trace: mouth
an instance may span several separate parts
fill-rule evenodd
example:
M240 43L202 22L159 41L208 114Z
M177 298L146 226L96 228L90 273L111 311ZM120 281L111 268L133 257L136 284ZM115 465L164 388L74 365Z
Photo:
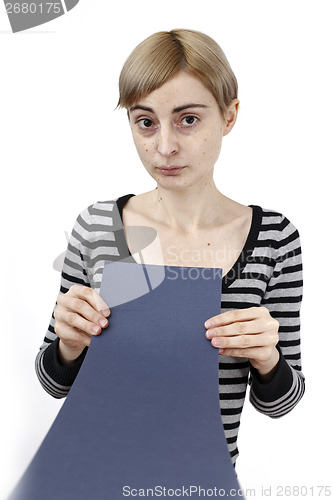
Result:
M161 167L157 167L157 170L164 175L169 176L173 176L179 174L185 167L167 166L163 166Z

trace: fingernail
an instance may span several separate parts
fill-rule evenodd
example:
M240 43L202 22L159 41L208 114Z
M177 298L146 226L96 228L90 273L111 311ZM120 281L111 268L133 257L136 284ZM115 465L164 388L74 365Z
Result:
M108 322L107 319L103 318L105 319L101 319L100 318L99 323L101 327L105 327L106 326Z
M214 330L207 330L206 334L207 338L212 338L214 336L215 332Z
M110 311L109 309L105 309L100 312L106 317L110 315Z
M213 322L211 320L207 320L205 323L205 327L208 328L212 327L213 326Z
M96 325L94 325L93 327L92 325L92 330L94 333L95 334L99 334L100 332L100 327Z
M221 339L217 338L214 338L212 342L213 342L213 345L217 347L222 345L222 343Z

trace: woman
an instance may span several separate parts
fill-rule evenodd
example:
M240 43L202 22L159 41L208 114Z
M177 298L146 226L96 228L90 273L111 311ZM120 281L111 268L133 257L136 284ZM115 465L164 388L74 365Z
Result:
M119 80L120 96L118 106L126 108L136 148L143 165L156 182L156 189L139 195L125 195L113 201L95 203L79 215L70 239L62 275L61 289L48 331L36 359L37 374L44 388L55 397L66 396L79 370L93 335L98 335L108 324L110 310L98 294L105 260L136 260L128 228L134 226L154 228L158 235L159 247L151 247L144 261L148 264L223 268L221 314L207 319L203 333L219 351L220 401L221 415L233 464L238 456L237 439L241 413L248 383L250 383L250 401L257 410L272 417L279 417L290 411L302 397L304 390L304 378L301 371L299 313L302 294L302 266L298 231L282 214L254 206L245 206L227 198L217 188L213 179L214 166L219 156L222 140L233 128L238 114L237 81L223 52L213 40L204 34L188 30L155 33L136 48L125 63Z

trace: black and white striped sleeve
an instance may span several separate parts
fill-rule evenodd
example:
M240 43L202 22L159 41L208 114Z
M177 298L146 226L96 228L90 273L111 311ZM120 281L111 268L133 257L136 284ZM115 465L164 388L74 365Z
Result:
M265 240L262 244L271 249L271 257L274 261L274 268L273 273L268 283L261 305L267 307L271 314L279 323L279 342L277 346L280 353L280 359L274 377L267 383L262 382L256 370L251 366L250 388L250 401L257 410L273 418L281 417L293 409L303 396L305 388L305 381L301 369L300 328L300 310L303 288L301 249L298 231L288 219L280 214L267 212L265 216L265 229L262 233Z
M54 330L55 319L53 312L51 319L46 335L35 360L35 365L37 376L44 389L55 398L61 398L67 396L84 359L87 347L79 357L74 363L69 366L65 366L60 363L58 356L58 347L59 339ZM72 285L77 284L85 286L91 286L89 281L83 249L84 247L83 243L88 240L89 227L91 219L90 208L90 207L80 214L76 220L68 245L61 276L60 294L66 293Z

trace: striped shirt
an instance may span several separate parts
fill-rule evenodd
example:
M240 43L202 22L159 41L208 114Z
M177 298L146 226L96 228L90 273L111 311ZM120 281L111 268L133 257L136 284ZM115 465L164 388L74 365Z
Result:
M251 227L244 247L233 267L222 279L221 312L236 309L264 306L279 323L279 342L277 346L280 353L280 359L273 377L269 382L262 382L257 371L247 359L219 355L219 395L221 416L233 464L238 456L237 439L241 415L248 385L250 402L260 412L274 418L285 415L296 405L303 395L305 387L301 366L300 339L300 308L302 296L302 268L301 251L298 231L288 219L280 213L251 205L253 211ZM122 222L122 209L128 199L135 195L130 194L112 201L98 202L90 206L77 217L69 242L62 272L60 293L66 293L74 283L91 287L99 291L105 261L122 261L135 262L126 243ZM48 330L36 358L36 373L44 389L55 398L61 398L67 395L80 368L88 348L84 349L80 357L68 367L60 364L58 356L58 338L54 331L54 315L52 315Z

